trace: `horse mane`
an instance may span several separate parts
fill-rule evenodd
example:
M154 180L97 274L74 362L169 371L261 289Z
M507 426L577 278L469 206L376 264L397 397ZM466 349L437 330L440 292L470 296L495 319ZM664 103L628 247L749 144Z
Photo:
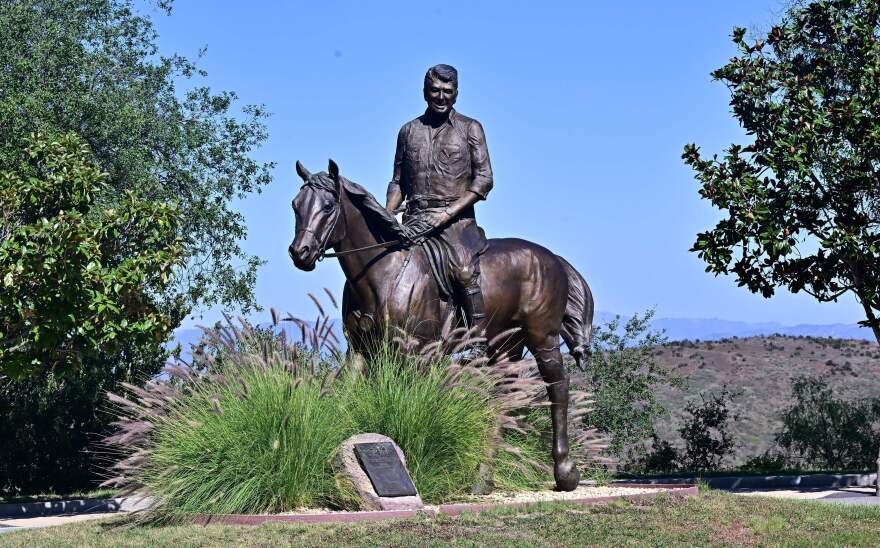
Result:
M369 225L378 228L381 234L389 239L399 239L403 234L403 228L394 215L388 212L386 208L380 204L372 194L362 186L340 175L343 189L355 205L366 217ZM336 182L324 171L312 175L308 184L314 184L325 190L336 193Z

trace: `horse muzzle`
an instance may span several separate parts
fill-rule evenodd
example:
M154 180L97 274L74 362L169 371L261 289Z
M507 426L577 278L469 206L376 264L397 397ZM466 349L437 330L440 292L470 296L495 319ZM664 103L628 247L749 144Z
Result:
M317 242L307 242L299 241L298 237L288 248L288 252L295 266L299 269L305 271L312 271L315 267L319 253Z

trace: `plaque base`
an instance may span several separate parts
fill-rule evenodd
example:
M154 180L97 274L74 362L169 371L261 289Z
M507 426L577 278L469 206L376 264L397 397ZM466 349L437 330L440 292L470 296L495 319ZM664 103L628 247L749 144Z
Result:
M390 443L405 472L406 461L403 452L389 437L380 434L368 433L353 436L344 442L339 448L333 464L337 477L337 481L343 481L351 484L357 496L357 504L361 509L372 510L407 510L422 509L424 505L418 493L413 489L414 495L398 496L379 496L369 476L360 463L354 446L362 444L381 444L384 448L386 443ZM347 492L353 490L344 488L340 491Z

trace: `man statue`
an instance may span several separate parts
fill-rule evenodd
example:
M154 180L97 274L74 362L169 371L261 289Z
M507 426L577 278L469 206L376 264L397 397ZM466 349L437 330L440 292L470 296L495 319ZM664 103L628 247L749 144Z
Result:
M405 199L404 224L413 241L419 242L426 238L429 250L436 250L451 273L453 297L464 309L468 327L481 334L485 329L485 313L480 284L480 255L484 253L488 244L484 233L475 220L474 203L485 198L493 185L493 176L483 129L480 123L455 111L453 107L458 96L458 73L452 66L441 64L429 69L425 75L423 94L428 106L425 113L404 125L399 131L394 162L393 177L388 186L386 208L394 212ZM485 352L485 343L474 349L477 353Z

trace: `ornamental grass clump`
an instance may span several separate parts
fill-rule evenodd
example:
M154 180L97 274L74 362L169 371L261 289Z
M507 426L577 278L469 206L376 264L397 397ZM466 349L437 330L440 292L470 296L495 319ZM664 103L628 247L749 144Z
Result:
M452 365L436 359L419 367L412 357L385 344L372 358L368 375L351 376L346 384L342 404L344 412L360 432L379 432L392 438L403 449L411 476L423 499L429 502L439 501L452 494L464 492L473 484L479 465L487 460L497 419L495 407L481 380L472 377L457 385L448 370Z
M490 463L498 446L500 422L505 410L496 391L499 379L495 371L455 362L434 347L422 355L397 343L386 341L372 352L366 374L347 376L342 403L345 415L355 424L358 431L382 433L394 439L406 455L409 471L423 499L428 502L439 502L455 495L466 494L477 480L480 466Z
M273 310L273 325L262 329L243 322L205 330L203 342L194 352L193 362L170 365L165 374L141 387L126 385L127 395L109 395L120 415L117 433L106 440L117 459L107 484L152 497L151 516L172 521L192 514L284 512L306 507L357 508L358 498L333 464L338 446L353 434L371 432L387 435L401 445L416 487L426 502L440 502L465 494L490 470L498 488L525 488L550 479L549 445L532 418L547 406L545 387L531 361L490 363L485 357L465 363L454 358L470 339L466 330L445 329L441 340L422 347L402 336L380 342L365 360L345 360L336 347L331 322L323 311L314 324L286 318L298 326L299 341L291 340ZM583 431L572 435L573 454L594 455L598 439L593 431ZM572 393L571 422L573 426L589 401L584 393Z
M339 420L337 399L329 388L340 369L303 345L290 343L273 329L259 329L244 324L237 328L230 323L226 328L205 331L204 346L211 350L198 352L193 364L179 364L166 368L167 378L154 379L141 388L129 385L127 397L109 395L122 411L118 433L106 441L127 455L112 467L119 475L107 483L141 491L155 498L159 514L170 517L193 513L254 513L277 512L300 507L330 504L334 489L333 480L327 473L327 463L338 445L352 432L349 423Z

